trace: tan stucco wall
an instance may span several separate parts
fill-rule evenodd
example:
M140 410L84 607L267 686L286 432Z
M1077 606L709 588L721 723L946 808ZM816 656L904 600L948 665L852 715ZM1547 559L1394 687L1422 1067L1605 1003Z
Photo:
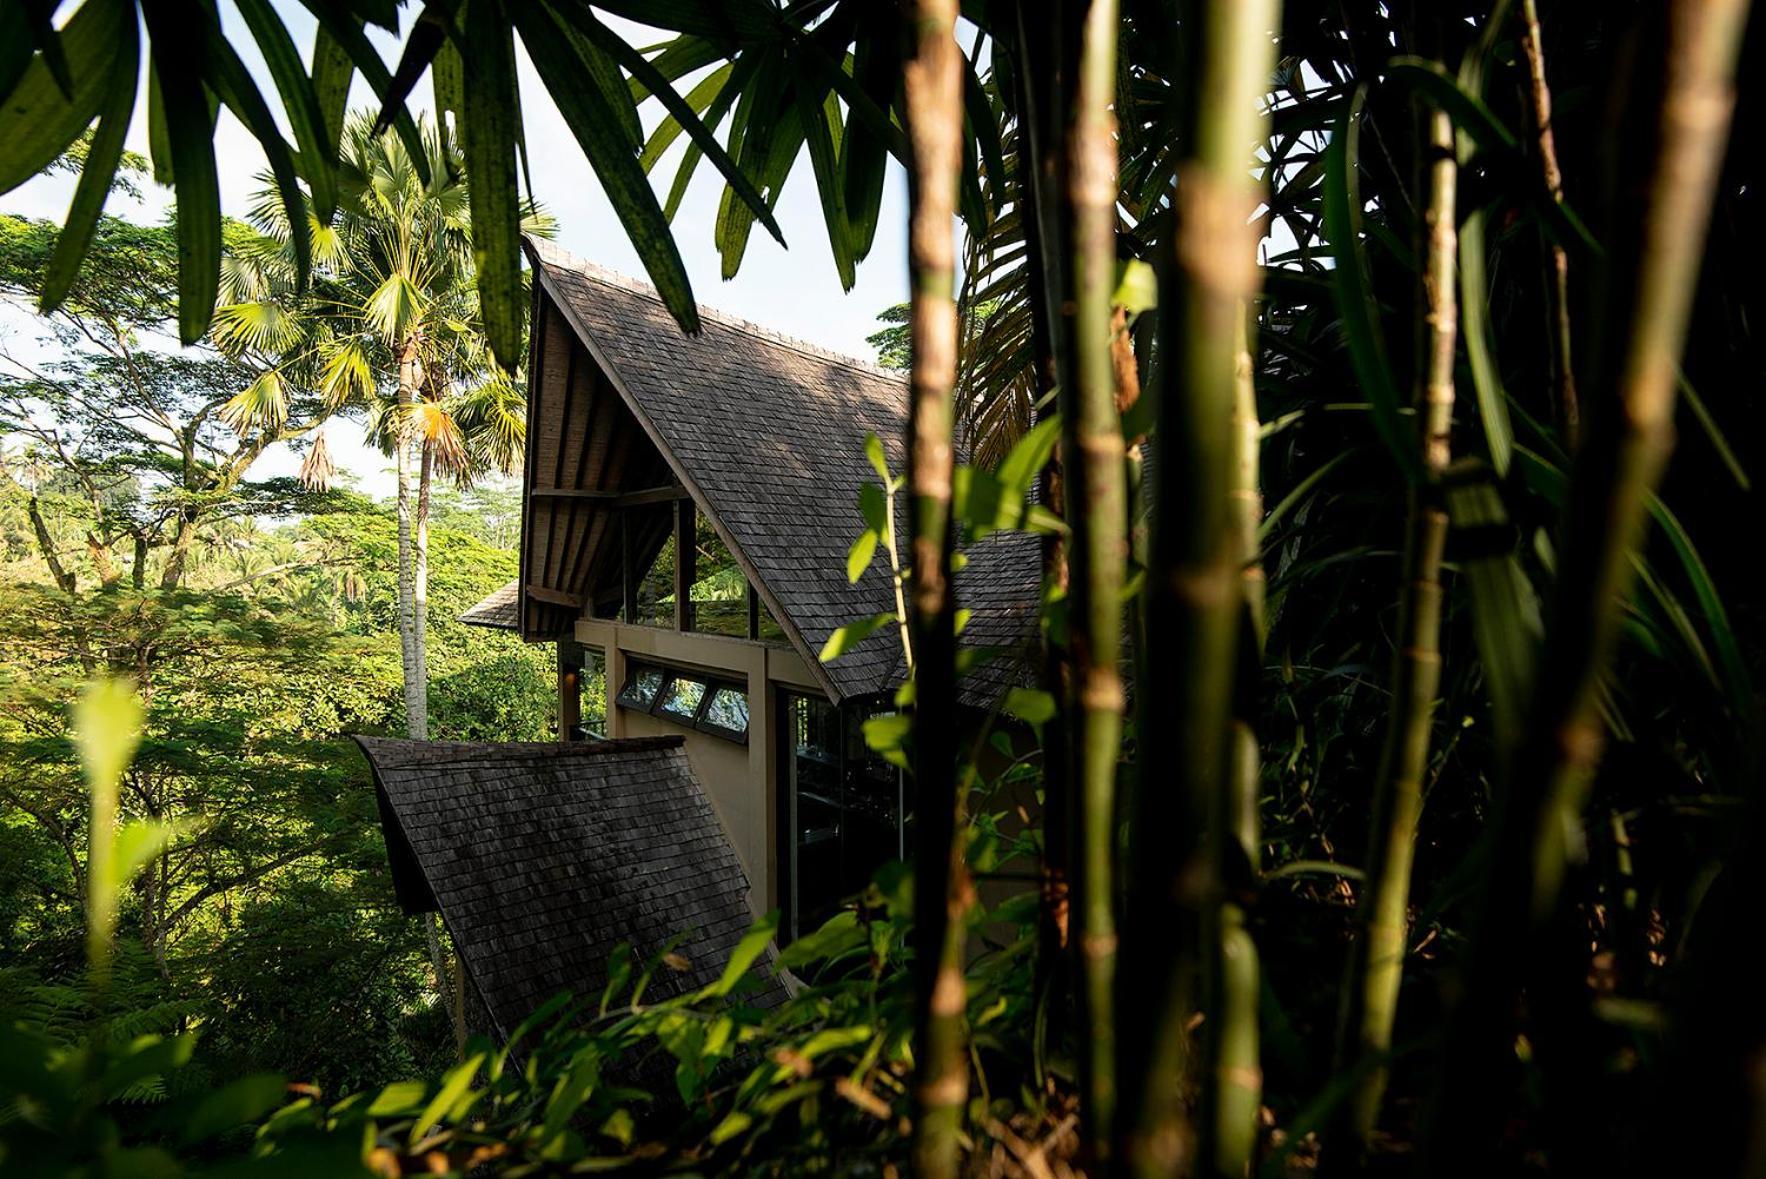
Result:
M607 736L612 737L676 734L684 736L686 754L713 804L750 879L750 908L757 916L778 905L776 814L779 747L775 700L779 687L821 692L811 670L799 654L791 648L748 640L629 625L609 620L583 619L576 624L575 639L604 653L607 691ZM710 672L746 683L750 714L749 739L745 746L654 717L620 708L614 701L625 680L626 662L632 658L655 661L686 669Z

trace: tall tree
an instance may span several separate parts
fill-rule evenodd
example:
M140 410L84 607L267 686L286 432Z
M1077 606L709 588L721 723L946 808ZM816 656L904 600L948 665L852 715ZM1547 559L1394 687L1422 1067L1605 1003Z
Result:
M223 267L223 305L217 310L215 336L229 349L258 349L278 355L281 364L244 394L233 416L246 427L280 416L288 382L310 383L333 406L367 407L373 436L396 461L399 549L399 616L408 732L418 740L427 737L428 523L433 482L438 473L464 480L485 469L512 470L519 461L524 428L521 396L509 375L497 368L485 344L475 282L468 188L463 162L426 123L418 130L425 161L421 168L401 137L377 131L372 116L355 114L344 130L342 195L334 222L310 226L315 266L311 288L302 290L283 206L273 190L266 189L249 215L257 234L236 241ZM525 229L549 234L550 218L530 208Z

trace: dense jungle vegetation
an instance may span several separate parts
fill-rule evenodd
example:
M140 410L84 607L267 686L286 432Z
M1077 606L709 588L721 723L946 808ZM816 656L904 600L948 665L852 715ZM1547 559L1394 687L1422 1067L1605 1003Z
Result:
M644 1173L1721 1175L1766 1174L1762 931L1753 877L1766 846L1758 693L1766 636L1750 537L1759 431L1761 23L1745 0L903 0L534 0L306 0L320 31L305 55L267 0L233 3L269 74L246 71L214 9L155 0L0 1L0 193L53 166L81 172L64 224L0 221L0 284L40 306L60 359L0 380L6 447L0 907L0 1165L26 1173ZM516 465L525 298L518 235L550 227L522 180L517 45L568 124L659 293L687 331L697 312L670 222L695 176L724 186L712 245L734 275L757 224L783 241L824 234L843 282L871 251L890 167L908 172L910 299L874 342L908 380L907 463L852 506L853 564L898 559L913 677L869 738L912 772L915 854L769 965L766 918L701 994L645 1001L664 952L620 956L604 994L559 997L506 1044L455 1040L442 940L392 914L362 774L336 741L349 728L497 738L541 735L549 680L537 655L454 626L453 611L511 574L506 502L443 491ZM1007 528L1041 536L1045 594L1029 686L1001 702L1039 749L989 778L956 710L965 546ZM398 467L393 506L339 489L320 437L334 415L356 414ZM214 178L217 103L261 143L271 170L256 206L224 218ZM147 229L101 215L110 188L150 178L176 191L173 226ZM301 480L254 483L249 459L279 440L303 449ZM744 1002L753 971L788 968L806 985L776 1010ZM815 186L822 223L780 225L773 214L786 181ZM975 876L1028 875L1038 889L988 910ZM123 150L145 71L152 158ZM1042 806L1013 824L995 789L1028 777ZM888 618L857 620L840 644L898 641ZM385 109L344 117L358 71ZM403 31L399 61L382 60L363 27ZM631 1087L643 1061L668 1066L674 1085ZM603 18L646 21L654 38L626 38ZM437 120L404 106L427 78Z

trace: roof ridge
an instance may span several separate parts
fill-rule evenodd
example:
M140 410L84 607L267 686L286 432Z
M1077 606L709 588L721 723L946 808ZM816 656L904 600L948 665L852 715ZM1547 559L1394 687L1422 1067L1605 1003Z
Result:
M741 331L769 343L783 346L813 357L830 361L866 374L905 384L906 376L901 372L784 333L702 303L695 303L702 318L731 329ZM654 285L577 256L550 241L529 236L526 240L532 253L545 264L567 269L587 278L652 299L662 305L663 301Z

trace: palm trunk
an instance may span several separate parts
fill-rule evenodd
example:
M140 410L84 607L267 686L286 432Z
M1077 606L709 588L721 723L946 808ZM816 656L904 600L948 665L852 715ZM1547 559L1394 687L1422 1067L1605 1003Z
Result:
M930 1179L956 1175L961 1119L969 1088L964 1039L965 990L962 951L972 890L963 855L963 806L956 769L954 604L950 576L953 540L951 519L953 390L957 366L953 219L961 163L960 138L963 122L960 52L954 38L956 0L916 0L910 19L911 50L903 78L910 152L910 270L912 359L907 454L912 559L910 615L915 660L914 751L916 850L915 903L917 1037L912 1156L915 1175Z
M1082 1106L1096 1155L1106 1159L1112 1138L1116 1103L1114 995L1117 949L1114 895L1117 767L1120 756L1124 694L1120 670L1123 615L1121 597L1127 546L1125 458L1117 405L1111 298L1115 283L1116 152L1113 102L1116 82L1117 3L1113 0L1091 0L1079 35L1075 98L1067 133L1064 225L1072 276L1074 379L1061 384L1062 446L1069 491L1070 557L1069 656L1077 709L1073 730L1077 769L1077 938L1081 968L1080 1002Z
M1161 293L1162 356L1158 384L1159 473L1146 606L1147 647L1144 722L1160 739L1143 743L1142 783L1135 796L1130 891L1119 1011L1133 1011L1144 1033L1122 1040L1120 1157L1133 1174L1163 1177L1196 1166L1196 1140L1181 1099L1189 1061L1189 1029L1201 978L1222 975L1222 857L1227 836L1232 700L1241 613L1241 572L1246 558L1234 520L1236 369L1243 308L1255 294L1258 278L1255 241L1248 223L1258 197L1251 175L1253 149L1261 137L1260 101L1268 85L1279 9L1274 0L1200 0L1189 11L1191 65L1175 75L1193 80L1184 143L1192 154L1179 166L1174 248ZM1206 1094L1218 1088L1221 1037L1210 1032L1208 1065L1194 1076Z
M400 345L398 369L398 403L400 419L395 425L395 468L397 484L398 566L398 615L407 735L413 739L427 739L427 715L423 679L423 664L417 636L416 615L417 596L413 509L413 447L406 433L408 426L406 418L413 404L421 375L416 336L408 336Z
M422 443L417 501L413 529L412 549L413 621L413 648L417 670L415 689L417 714L423 718L423 737L427 738L427 618L428 540L434 461L433 445L427 441Z
M1357 911L1360 928L1352 956L1339 1049L1339 1069L1360 1069L1336 1147L1340 1161L1359 1168L1378 1119L1389 1072L1388 1061L1407 944L1410 882L1440 669L1441 564L1449 524L1439 481L1449 462L1457 339L1456 218L1457 167L1453 124L1445 112L1430 109L1422 115L1427 204L1424 212L1418 358L1415 386L1423 484L1411 489L1404 554L1399 582L1399 615L1392 669L1392 704L1374 788L1366 886Z
M1603 741L1597 685L1612 658L1633 573L1631 554L1644 537L1648 501L1663 472L1671 445L1676 380L1733 109L1735 65L1749 8L1748 0L1686 0L1657 7L1662 35L1639 42L1666 47L1660 102L1648 112L1649 180L1611 238L1613 273L1607 282L1615 362L1588 382L1583 435L1562 530L1558 579L1525 731L1506 767L1493 849L1460 994L1445 1037L1438 1090L1423 1144L1426 1173L1485 1174L1514 1090L1513 1015L1518 992L1532 975L1529 1009L1540 1008L1529 1026L1551 1084L1554 1025L1573 1013L1561 996L1587 997L1582 979L1561 974L1555 987L1539 965L1574 966L1542 952L1539 933L1557 911L1563 880L1574 859L1582 809Z

